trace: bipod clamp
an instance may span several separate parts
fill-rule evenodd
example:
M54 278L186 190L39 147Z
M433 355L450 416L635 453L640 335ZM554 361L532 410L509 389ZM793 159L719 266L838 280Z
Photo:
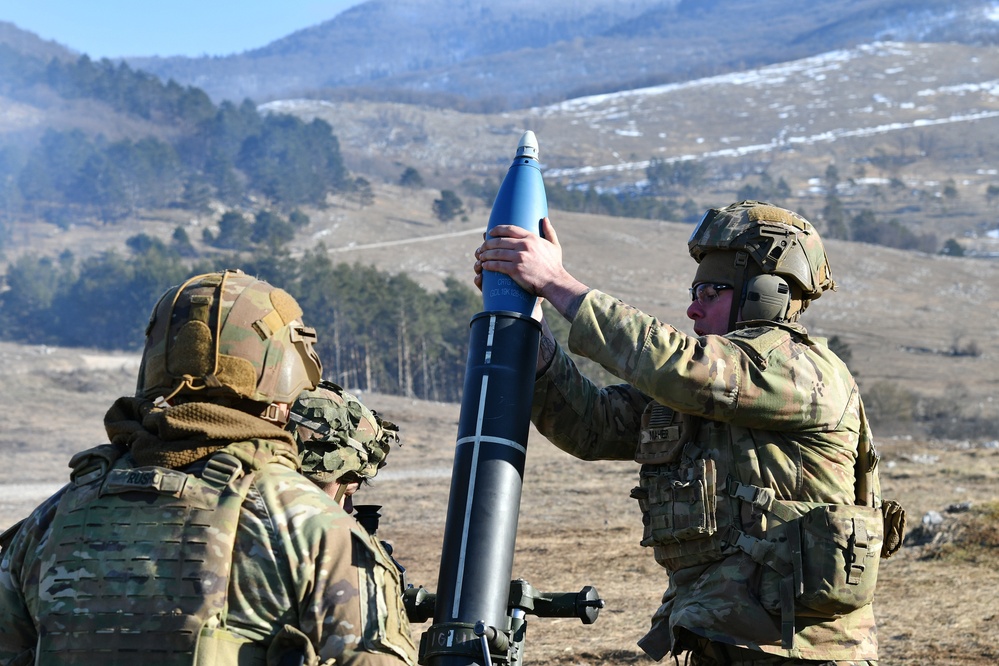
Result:
M522 666L526 631L526 616L568 618L577 616L585 625L593 624L605 603L593 586L585 586L578 592L545 593L538 590L522 579L511 581L505 627L495 627L480 619L473 623L457 621L448 621L434 624L420 637L419 664L478 664L482 666ZM404 592L403 598L409 620L422 623L434 615L437 595L427 592L423 587L415 588L411 587Z
M495 652L499 654L504 654L509 652L510 644L509 637L503 632L491 626L486 625L483 621L479 620L474 626L473 631L479 637L485 664L492 664L492 658L491 653Z

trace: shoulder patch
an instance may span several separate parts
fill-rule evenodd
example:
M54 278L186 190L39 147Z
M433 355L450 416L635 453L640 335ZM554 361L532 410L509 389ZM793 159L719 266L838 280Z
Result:
M727 337L747 353L760 367L765 367L770 354L776 349L787 343L792 336L789 332L779 327L756 327L741 329L730 333Z

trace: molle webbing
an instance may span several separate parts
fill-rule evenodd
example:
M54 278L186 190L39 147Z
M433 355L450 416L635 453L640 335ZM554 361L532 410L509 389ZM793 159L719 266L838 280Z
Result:
M800 527L797 519L800 515L775 498L773 489L748 485L729 479L728 494L778 518L785 526L786 533L785 548L778 549L777 542L753 537L730 525L727 530L726 541L751 557L755 562L774 571L780 576L779 587L781 618L781 635L782 647L789 650L793 648L795 629L795 600L802 592L802 559Z
M718 560L723 557L723 544L717 526L725 524L728 514L725 507L717 507L715 462L709 459L695 460L691 466L681 467L682 451L698 427L694 421L657 402L651 402L643 414L641 434L635 458L642 466L638 487L632 490L631 497L638 500L645 524L641 545L652 547L656 561L670 571Z
M235 457L223 452L208 460L201 477L160 467L128 467L119 460L103 479L70 489L61 501L42 560L47 565L40 573L40 636L38 664L84 664L140 661L144 664L193 664L201 631L212 618L224 618L234 542L241 507L253 478Z

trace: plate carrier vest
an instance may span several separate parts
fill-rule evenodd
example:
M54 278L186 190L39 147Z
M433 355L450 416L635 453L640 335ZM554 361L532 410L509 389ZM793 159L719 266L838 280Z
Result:
M898 538L890 538L885 544L885 534L904 534L904 512L896 502L882 500L876 467L879 457L873 446L861 403L861 429L855 471L854 505L794 501L777 497L774 490L745 482L748 468L757 479L761 470L781 456L779 446L766 448L775 460L759 460L733 444L743 429L732 425L684 415L653 401L647 406L635 459L642 465L639 485L630 495L639 501L645 526L641 545L653 548L657 563L671 571L717 561L741 551L763 567L759 600L770 612L781 616L782 648L793 649L794 616L837 617L872 602L880 556L886 559L902 545Z
M239 460L223 450L210 457L198 474L160 467L131 467L114 446L104 445L77 454L71 462L71 483L61 499L42 554L37 665L142 663L146 666L223 664L237 666L264 665L265 650L225 630L229 576L240 510L255 474L245 472Z

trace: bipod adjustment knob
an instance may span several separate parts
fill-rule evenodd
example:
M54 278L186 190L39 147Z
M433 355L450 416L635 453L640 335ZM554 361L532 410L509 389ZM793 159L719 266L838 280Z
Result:
M605 604L594 586L584 586L579 592L563 592L549 593L539 591L521 578L511 583L511 606L525 611L538 617L577 617L585 624L593 624L596 620L600 609L604 608Z
M595 587L587 585L582 588L575 596L575 602L576 616L579 617L583 624L593 624L596 620L599 614L599 610L605 608L605 601L600 597L598 592Z

